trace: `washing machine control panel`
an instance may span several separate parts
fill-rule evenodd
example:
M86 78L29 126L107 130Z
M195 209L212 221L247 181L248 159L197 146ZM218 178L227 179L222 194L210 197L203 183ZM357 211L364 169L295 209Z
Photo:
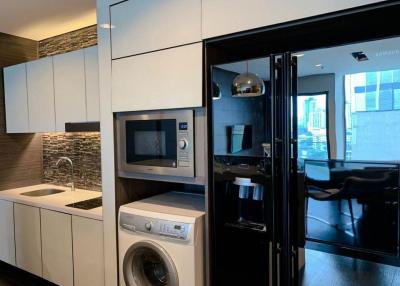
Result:
M191 224L173 221L171 221L146 217L124 213L120 213L120 226L125 229L131 231L145 233L149 233L154 235L165 236L171 238L185 241L189 240L189 232Z

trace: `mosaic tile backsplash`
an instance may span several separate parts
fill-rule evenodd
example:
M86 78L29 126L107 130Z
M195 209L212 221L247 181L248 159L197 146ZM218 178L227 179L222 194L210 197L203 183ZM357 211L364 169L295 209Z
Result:
M39 41L38 46L38 52L39 58L56 55L73 51L92 46L97 44L97 25L87 27L74 31Z
M70 158L74 165L75 186L79 188L98 191L101 191L101 161L100 138L100 132L94 132L82 133L46 133L42 135L43 145L43 182L59 185L65 185L71 182L71 172L69 163L63 162L57 168L56 163L59 157L65 156Z

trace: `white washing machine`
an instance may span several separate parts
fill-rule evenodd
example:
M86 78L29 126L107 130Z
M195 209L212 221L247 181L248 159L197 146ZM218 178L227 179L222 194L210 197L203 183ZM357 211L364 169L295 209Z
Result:
M119 212L119 264L120 286L204 286L204 222L205 218L204 205L204 196L192 194L173 192L163 194L121 206Z

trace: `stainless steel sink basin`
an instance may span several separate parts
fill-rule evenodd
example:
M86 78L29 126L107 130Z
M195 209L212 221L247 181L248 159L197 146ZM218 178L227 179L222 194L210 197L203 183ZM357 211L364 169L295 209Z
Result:
M38 190L37 190L21 193L21 195L35 197L46 196L54 194L56 194L61 193L66 191L59 189L40 189Z

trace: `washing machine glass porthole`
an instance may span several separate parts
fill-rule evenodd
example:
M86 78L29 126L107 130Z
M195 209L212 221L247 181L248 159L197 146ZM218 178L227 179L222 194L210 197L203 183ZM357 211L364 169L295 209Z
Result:
M125 255L123 269L124 267L124 275L125 283L129 286L179 286L177 272L175 266L167 252L160 246L150 241L142 241L131 246Z

